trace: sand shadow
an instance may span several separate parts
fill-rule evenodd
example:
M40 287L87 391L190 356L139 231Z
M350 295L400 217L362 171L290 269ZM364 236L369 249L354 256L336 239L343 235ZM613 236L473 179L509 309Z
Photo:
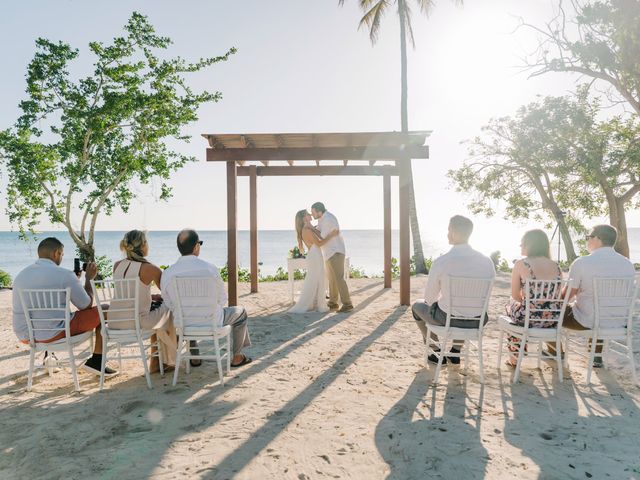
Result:
M640 409L613 375L604 375L603 382L595 388L572 382L570 377L560 384L555 377L552 385L542 381L540 387L530 383L504 384L500 375L500 387L505 417L504 437L509 443L516 447L538 467L539 471L533 478L547 479L564 478L637 478L640 473L640 448L636 441L626 441L635 437L640 429ZM538 370L541 379L543 374Z
M52 472L70 478L149 478L158 471L170 475L171 469L163 464L163 458L173 445L182 442L191 443L212 452L216 439L204 432L216 424L229 420L238 404L223 400L224 393L234 388L249 388L247 380L265 370L311 340L323 334L345 319L345 315L310 313L289 319L280 314L250 317L250 327L254 344L248 352L255 359L252 364L231 374L223 388L219 385L214 363L207 362L187 375L181 370L178 386L171 387L171 375L153 377L154 390L147 390L141 366L134 362L126 363L141 374L121 381L116 378L107 382L105 392L97 392L95 376L81 375L81 387L95 387L75 395L69 371L55 374L68 377L69 382L48 391L35 380L33 393L25 393L26 370L7 377L21 377L12 386L6 385L0 393L10 390L18 394L9 396L0 405L3 427L0 431L2 458L0 462L0 478L49 478ZM328 370L318 381L329 384L378 337L371 337L368 343L352 348L347 361ZM262 440L252 436L248 445L232 458L223 459L223 470L231 471L248 462L252 456L241 453L260 447ZM318 386L290 403L292 411L302 407L322 391ZM187 477L204 474L198 468L197 453L194 453L193 467L184 472ZM399 315L386 320L376 331L380 336ZM367 306L385 292L380 291L363 300L360 305ZM35 454L38 448L47 448L50 453L44 458ZM272 421L289 418L285 415L273 415ZM154 399L163 396L162 411ZM231 440L236 440L235 431L226 435Z
M432 375L425 368L418 373L402 398L387 413L377 426L375 436L376 447L392 471L386 478L390 480L412 479L437 477L446 478L454 472L457 478L483 478L487 461L487 452L482 445L480 433L484 388L476 384L473 389L468 389L467 378L449 374L447 385L435 388L430 385ZM451 442L449 432L462 431L464 435L456 435L456 442Z
M335 361L307 387L267 419L263 425L252 433L251 437L240 446L231 454L222 459L216 466L212 467L201 477L205 479L233 478L235 474L241 470L264 449L319 395L342 374L379 338L393 326L406 310L406 307L398 307L369 334L357 342Z

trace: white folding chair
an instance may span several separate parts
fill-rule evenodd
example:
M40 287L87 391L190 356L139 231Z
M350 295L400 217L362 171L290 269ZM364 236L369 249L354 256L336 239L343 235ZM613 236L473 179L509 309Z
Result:
M224 385L224 374L222 362L226 357L227 374L230 370L231 354L231 326L219 326L215 315L217 294L214 280L209 277L179 277L173 279L173 288L176 295L175 302L174 318L178 339L177 356L173 381L173 386L176 385L181 361L186 359L186 372L190 373L190 359L215 360L221 385ZM191 353L188 342L213 339L213 349L195 354ZM220 340L227 340L221 345Z
M479 368L480 382L484 384L482 339L484 324L494 280L462 277L449 276L449 291L450 305L444 327L426 323L427 333L427 339L425 353L425 362L428 366L428 356L433 353L437 357L438 361L433 383L437 384L444 357L461 357L463 352L457 353L449 352L448 343L457 340L465 340L465 371L468 367L470 349L474 342L479 361ZM477 321L480 325L476 328L468 328L450 327L452 320ZM462 310L470 313L467 315L459 315L451 313ZM438 336L437 342L431 338L431 331Z
M508 316L502 315L499 318L500 337L499 344L498 369L501 369L502 353L505 346L504 341L505 333L518 339L507 342L507 346L519 345L513 382L518 382L522 363L525 356L537 358L539 369L543 355L543 342L555 342L555 359L557 363L559 381L563 382L563 364L561 355L562 331L562 323L570 292L570 284L565 280L547 280L527 279L525 283L525 318L524 327L513 324ZM553 326L544 328L530 327L531 315L535 321L542 320L553 323ZM537 343L537 351L530 351L526 346ZM545 312L544 318L538 318L538 312Z
M77 372L77 358L89 356L93 347L93 331L85 332L72 337L70 331L71 314L70 309L70 288L64 289L19 289L18 292L28 326L30 355L27 391L31 391L32 387L36 353L41 351L56 352L67 352L69 358L59 360L59 362L68 362L74 382L75 391L80 391L80 387ZM60 323L64 323L65 337L57 341L44 343L35 341L38 332L48 332L48 338L55 336L60 330ZM83 349L78 356L74 350L84 344L88 342L88 348ZM52 375L52 369L49 369L49 374Z
M143 330L140 325L139 304L139 279L134 279L126 279L95 281L90 281L96 301L102 327L103 350L100 379L100 390L103 390L106 364L108 360L109 347L113 345L117 347L119 366L122 371L122 359L138 359L142 362L148 387L152 388L151 378L147 362L151 358L158 357L160 372L164 376L162 351L160 342L151 340L155 330ZM122 354L122 348L132 349L132 353L124 356ZM102 305L108 305L108 309L104 309Z
M597 341L603 341L604 347L601 355L606 367L611 352L619 354L628 358L631 368L633 381L637 384L638 380L636 375L633 349L632 328L633 318L638 297L638 286L634 278L595 277L593 281L594 301L594 328L587 330L564 330L567 346L565 354L565 362L568 361L570 346L577 347L576 341L571 342L571 337L576 337L587 340L587 355L575 352L588 359L587 372L587 385L591 384L591 377L596 351ZM612 345L623 350L619 351L610 348Z

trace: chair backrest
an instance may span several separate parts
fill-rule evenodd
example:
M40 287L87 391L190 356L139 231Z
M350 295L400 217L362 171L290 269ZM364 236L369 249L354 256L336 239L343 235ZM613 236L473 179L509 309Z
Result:
M184 328L185 325L196 325L218 327L216 314L218 293L214 279L210 277L173 277L173 288L175 295L174 321L176 328Z
M594 329L603 328L619 328L624 327L631 328L632 322L638 291L637 283L635 278L594 277L593 281L594 295Z
M35 347L35 339L41 336L45 339L54 337L60 330L64 329L66 334L66 338L70 338L70 288L64 289L19 289L18 291L28 328L29 338L29 344Z
M487 313L489 301L494 281L493 279L485 279L477 278L449 276L449 294L450 302L447 314L446 327L450 325L451 320L480 320L478 328L482 331Z
M102 327L105 331L112 330L133 330L140 331L139 301L139 282L137 278L131 279L123 279L96 281L91 281L92 288L100 317ZM108 305L108 311L103 308L104 304Z
M529 328L530 320L548 322L547 328L556 328L561 330L562 326L562 322L571 291L570 284L567 280L559 279L548 280L538 279L526 279L525 286L525 318L524 329Z

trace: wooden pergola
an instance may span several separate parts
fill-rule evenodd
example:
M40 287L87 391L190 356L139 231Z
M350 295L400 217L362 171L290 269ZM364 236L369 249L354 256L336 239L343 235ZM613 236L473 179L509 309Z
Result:
M237 218L237 176L248 176L250 180L250 251L251 292L258 292L257 201L257 176L383 176L384 224L384 288L391 288L391 176L399 177L400 304L410 305L410 273L409 170L411 159L428 159L429 149L424 143L430 131L413 131L408 133L390 132L245 134L203 134L209 144L206 153L207 161L226 162L227 178L228 268L228 289L229 305L234 306L238 303Z

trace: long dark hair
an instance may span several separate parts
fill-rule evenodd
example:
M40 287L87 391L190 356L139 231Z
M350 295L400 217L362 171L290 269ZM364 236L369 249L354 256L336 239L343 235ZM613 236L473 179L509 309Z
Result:
M526 232L522 238L522 245L528 257L545 257L550 259L550 243L548 237L544 231L539 229L534 229Z
M304 249L302 238L302 233L304 226L304 220L308 213L306 209L304 209L297 212L295 218L295 226L297 235L298 245L301 255Z

